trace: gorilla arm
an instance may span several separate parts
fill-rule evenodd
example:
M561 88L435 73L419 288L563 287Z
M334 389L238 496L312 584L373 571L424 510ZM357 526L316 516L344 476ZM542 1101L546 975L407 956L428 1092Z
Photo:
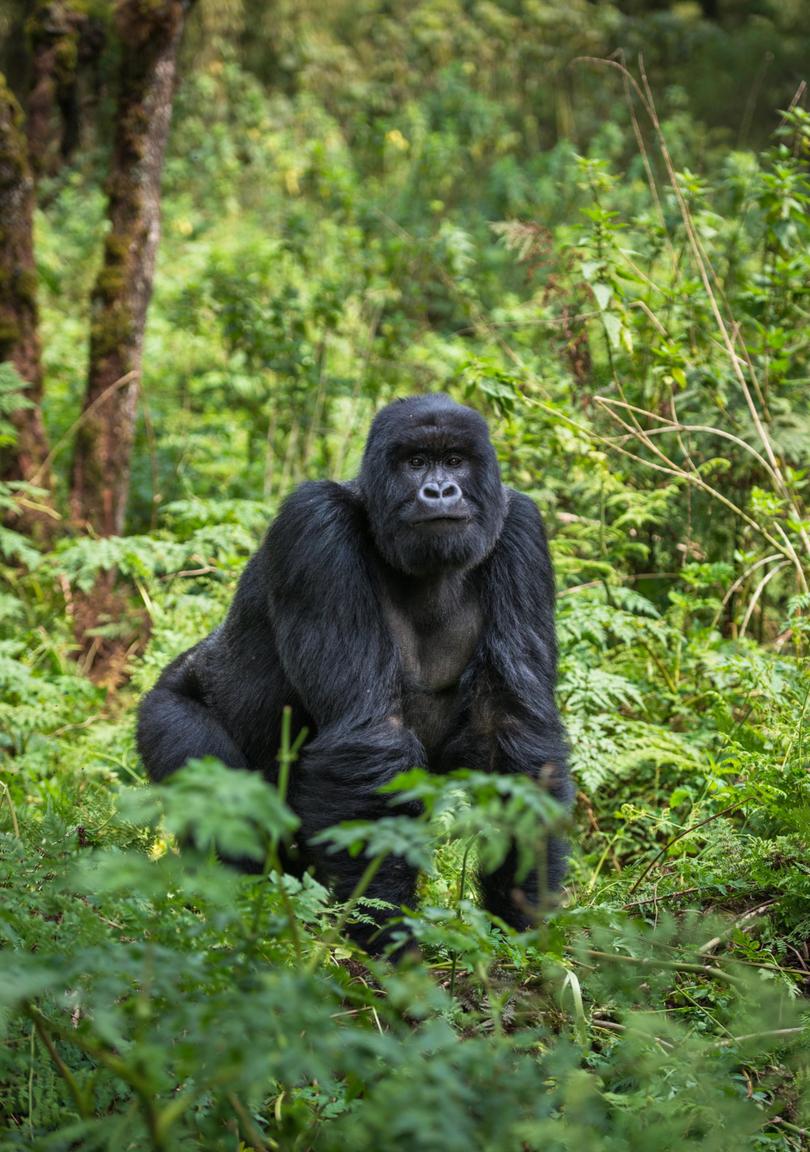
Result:
M326 480L303 485L285 503L267 537L269 599L277 649L282 668L313 722L315 738L306 745L301 763L293 775L296 809L309 830L348 818L371 818L386 809L375 789L401 771L423 762L424 753L414 734L401 725L401 680L399 660L375 593L364 509L359 499L345 487Z
M137 730L138 746L150 777L159 781L182 766L190 757L216 756L232 768L252 768L272 772L276 755L284 685L277 658L267 606L266 560L261 549L245 568L225 622L202 641L175 659L164 671L140 705Z
M150 777L159 781L193 757L216 755L231 767L273 771L278 750L281 713L285 704L294 705L296 720L321 734L331 728L351 731L395 714L398 678L394 651L382 622L362 544L364 531L362 506L344 487L328 482L303 485L286 501L258 550L246 567L224 624L169 665L140 706L137 742Z
M267 554L269 607L281 666L318 730L336 723L353 726L390 715L399 696L398 665L373 588L370 563L364 545L367 533L364 510L358 498L343 486L326 480L304 484L286 500L262 547Z
M339 898L347 899L369 861L333 853L307 841L325 827L350 819L377 819L388 811L388 802L376 789L398 773L424 761L424 751L413 733L396 722L401 712L399 662L373 586L364 509L348 489L327 481L305 484L286 502L269 535L271 610L281 664L315 723L316 738L307 743L291 777L291 804L299 817L305 861L314 863L319 874L329 877ZM399 905L413 901L416 871L398 857L387 857L366 894ZM351 932L366 948L377 931L374 925L356 925ZM380 948L387 937L378 935L373 947Z
M567 749L555 701L557 651L554 624L554 579L543 523L531 499L512 491L502 535L484 568L483 605L487 629L472 672L472 729L488 752L489 763L481 766L503 773L522 773L540 781L561 804L570 805L574 791L566 765ZM531 923L531 916L513 898L515 858L513 853L496 873L481 878L487 907L511 925L522 929ZM545 881L546 890L557 891L564 877L567 851L558 837L549 837ZM534 873L521 883L524 904L537 905L539 877Z
M198 668L206 648L215 638L215 634L178 657L164 670L154 688L146 695L139 708L137 728L137 744L149 776L153 781L161 781L191 759L210 755L235 768L247 767L246 758L206 702Z
M489 674L494 676L508 696L507 705L511 704L551 745L547 750L553 757L564 752L561 727L554 699L557 665L557 650L554 619L554 577L542 520L532 501L522 493L510 492L509 506L502 533L485 567L483 598L485 618L488 622L483 653ZM525 763L522 770L530 770Z

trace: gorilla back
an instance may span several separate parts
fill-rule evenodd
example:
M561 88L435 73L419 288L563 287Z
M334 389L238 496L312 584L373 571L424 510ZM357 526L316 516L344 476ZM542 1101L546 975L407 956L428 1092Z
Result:
M245 569L226 620L219 628L168 666L140 706L137 743L151 779L160 780L194 756L214 755L234 768L253 769L275 780L282 710L291 705L294 731L306 725L310 735L291 781L290 801L301 821L300 847L304 860L344 898L358 880L365 862L328 854L310 841L314 833L341 820L377 818L388 806L376 790L399 772L418 765L439 772L458 767L525 774L540 780L565 805L572 795L562 730L554 700L556 672L553 577L542 521L530 499L503 486L486 424L480 415L440 394L395 401L373 421L358 479L346 485L325 481L304 484L286 500L259 549ZM496 873L480 877L486 908L515 928L525 928L540 896L536 874L515 890L513 853ZM396 906L412 903L416 876L402 859L387 859L369 893ZM560 887L565 869L565 845L551 839L545 881L552 890ZM358 928L356 935L368 947L372 933ZM381 947L386 934L377 932L372 946Z

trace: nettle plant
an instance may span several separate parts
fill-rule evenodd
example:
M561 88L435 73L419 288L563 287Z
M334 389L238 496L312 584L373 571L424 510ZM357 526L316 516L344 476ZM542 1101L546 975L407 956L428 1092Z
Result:
M731 153L705 174L685 169L641 86L642 182L615 176L625 146L606 132L579 163L566 142L523 165L503 128L501 96L472 105L453 63L420 106L423 73L399 57L414 100L356 120L365 147L385 161L371 178L308 91L271 118L253 84L239 96L247 118L211 131L204 113L228 108L214 82L189 92L194 120L167 172L164 280L151 310L146 389L161 436L139 461L131 537L65 540L47 552L4 523L0 539L0 879L0 1149L62 1149L487 1150L799 1151L810 1127L807 1007L808 874L806 445L807 441L808 116L791 108L764 154ZM498 418L504 475L537 500L555 528L562 702L580 791L567 896L520 937L491 921L473 897L476 863L496 864L514 837L528 865L560 816L525 782L489 776L406 774L391 791L423 812L330 830L326 842L363 859L362 882L342 907L311 877L282 876L278 860L296 834L283 783L295 772L295 732L286 737L281 787L211 762L190 765L162 787L145 789L133 747L131 713L159 667L221 620L238 574L278 497L298 475L349 475L359 427L381 395L449 386ZM48 419L69 429L78 328L64 302L87 291L100 207L76 174L39 223L50 368ZM77 668L70 599L110 572L131 595L105 629L129 623L146 656L130 655L132 684L109 698ZM388 853L404 854L423 871L419 905L402 913L422 958L394 967L351 950L342 928L371 911L366 887ZM537 173L540 204L555 205L567 224L554 230L511 221L498 232L521 262L491 242L485 222L508 208L529 212ZM323 71L336 102L370 100L365 84L347 83L330 57ZM15 434L8 417L20 383L0 369L0 445ZM460 21L425 22L423 5L407 10L427 41L456 36ZM37 493L0 484L3 518ZM250 855L260 871L247 877L219 863L223 855ZM468 119L468 136L447 125L451 105ZM535 294L523 281L535 263L545 278ZM526 92L547 74L529 61ZM541 40L509 34L515 53ZM181 260L194 233L193 274ZM242 182L251 196L228 208Z
M555 450L573 457L573 480L599 502L603 536L623 489L641 520L625 527L641 547L636 557L626 556L634 572L679 570L685 561L726 562L738 576L725 619L744 635L754 626L760 638L770 635L790 594L807 594L810 563L810 520L806 500L805 447L810 426L806 381L810 359L805 318L810 272L810 185L806 169L810 116L797 106L784 113L771 146L759 155L732 153L709 175L676 168L668 146L668 126L660 122L648 88L631 89L641 115L634 121L641 150L639 173L648 186L618 177L608 160L594 154L578 159L576 170L583 223L558 227L553 240L533 222L513 221L497 226L500 238L530 273L535 262L544 269L532 316L568 365L566 380L533 348L527 356L524 333L510 350L512 363L500 383L524 413L519 429L544 429L552 449L523 440L521 468L541 478L539 498L547 500L550 488L560 508L581 516L568 467L561 476ZM590 477L582 468L584 452L590 456ZM644 500L660 502L645 515ZM768 623L767 604L777 607Z
M664 183L659 190L647 151L644 155L651 191L650 210L627 224L611 205L621 201L614 179L601 161L582 161L582 183L591 196L586 231L580 236L578 268L596 306L591 343L603 367L604 387L593 399L604 419L596 424L612 451L689 490L688 521L672 534L695 559L718 559L718 517L726 523L725 559L746 561L751 599L740 629L743 634L766 587L806 593L810 542L802 445L810 428L810 410L802 383L808 371L808 343L803 316L807 298L810 187L804 158L810 141L810 115L795 107L784 114L773 145L752 164L732 155L714 180L675 170L649 92L638 92L651 121L656 160L663 169Z
M619 910L575 908L557 913L520 938L493 930L464 887L471 849L495 864L515 839L529 866L537 851L537 828L550 828L559 817L529 781L459 773L446 780L410 772L391 787L404 800L420 799L424 815L340 827L327 833L334 847L368 855L364 878L345 907L334 908L317 882L278 874L278 852L294 835L296 821L283 799L297 748L286 738L278 791L257 776L235 773L212 761L192 763L163 787L123 793L115 814L98 780L85 791L81 829L51 810L30 839L25 824L5 834L0 881L6 894L1 924L10 947L0 952L4 1147L173 1148L435 1149L437 1138L449 1149L579 1148L584 1140L606 1150L627 1142L657 1149L767 1147L770 1117L788 1105L800 1056L800 1008L782 979L761 980L761 967L723 961L711 937L718 928L703 917L676 924L663 912L654 933ZM350 915L363 915L363 888L385 854L396 851L433 873L435 848L455 841L464 847L457 887L444 905L431 900L436 878L428 878L425 907L407 918L423 948L423 961L397 967L349 955L339 933ZM248 855L263 867L260 877L243 877L219 863L214 849Z

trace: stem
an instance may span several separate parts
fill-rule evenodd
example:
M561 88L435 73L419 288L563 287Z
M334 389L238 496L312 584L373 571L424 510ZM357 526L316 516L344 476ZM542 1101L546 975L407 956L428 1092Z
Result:
M623 834L623 829L619 829L608 841L601 855L597 865L589 881L587 888L588 895L593 891L604 864L609 854L614 851L614 862L616 858L614 849L616 844Z
M799 1136L805 1137L808 1133L808 1130L795 1125L781 1117L775 1117L767 1122L772 1125L777 1125Z
M197 1090L191 1090L174 1099L164 1108L155 1114L155 1129L162 1148L163 1140L170 1128L187 1110L197 1099L198 1094Z
M34 1079L35 1057L35 1048L36 1026L32 1023L29 1042L29 1066L28 1089L28 1119L29 1135L33 1140L33 1099Z
M249 956L254 951L258 940L270 874L275 870L278 875L281 900L287 915L293 947L297 958L301 958L301 945L296 916L290 897L283 884L283 870L280 856L278 838L274 835L268 848L262 873L262 881L256 900L248 950ZM282 709L281 746L278 754L279 770L277 789L281 801L285 803L289 785L290 770L308 733L306 727L300 731L295 741L291 743L292 708L288 705Z
M97 408L117 390L131 383L137 376L136 371L129 371L107 387L88 405L53 447L33 476L29 478L29 483L36 485L47 474L56 455L67 444L73 443L76 431L95 413Z
M284 884L284 874L276 853L274 853L275 860L273 865L279 876L279 889L282 903L287 916L289 929L294 951L297 959L301 959L302 953L300 937L296 913L289 893Z
M470 851L479 834L477 831L469 840L466 846L463 854L457 901L457 914L460 914L460 905L465 893L468 859ZM454 954L452 961L449 986L449 995L452 1000L454 994L458 955Z
M690 833L723 816L738 809L743 805L744 801L737 801L716 813L682 830L666 843L646 867L628 891L627 896L632 895L638 888L652 869L666 854L671 846Z
M245 1107L234 1092L229 1092L226 1097L237 1116L239 1124L244 1134L250 1142L256 1152L264 1152L268 1149L276 1149L280 1146L269 1137L265 1138L259 1130Z
M702 975L711 977L728 983L735 987L742 987L741 981L721 969L704 964L674 961L668 961L659 957L645 958L590 949L584 949L583 953L588 956L601 959L635 964L643 967L666 968L675 971Z
M287 704L282 711L281 746L277 759L279 763L279 773L277 785L277 790L282 802L286 802L289 785L290 772L292 764L297 760L301 749L309 733L306 727L302 728L296 737L295 741L291 741L292 708Z
M751 1040L797 1036L801 1035L804 1031L803 1027L788 1028L762 1031L738 1036L733 1036L726 1040L718 1041L719 1046L725 1047Z
M283 709L282 715L281 738L281 748L278 756L279 766L279 774L277 788L281 801L285 802L289 781L290 766L291 760L290 741L291 719L292 711L290 706L286 705Z
M68 1088L81 1118L88 1119L92 1113L85 1093L73 1074L64 1063L57 1050L50 1034L46 1026L47 1020L35 1009L30 1005L26 1008L26 1013L32 1021L37 1034L45 1047L58 1071Z
M359 901L365 893L385 860L391 853L385 852L371 859L363 872L344 907L334 927L328 932L318 948L314 953L307 968L308 973L314 972L323 958L331 943L340 937L351 914Z
M90 1114L81 1089L70 1070L66 1068L54 1046L50 1032L55 1032L62 1041L73 1045L105 1067L114 1075L130 1086L137 1097L143 1112L152 1147L155 1152L168 1152L165 1136L168 1125L176 1118L171 1107L167 1109L167 1121L163 1121L155 1102L155 1094L152 1083L117 1055L111 1052L94 1040L84 1036L76 1030L68 1029L45 1016L35 1005L29 1003L24 1006L25 1013L34 1023L40 1036L71 1091L81 1116L88 1119Z
M21 839L19 826L15 808L8 786L4 782L0 781L0 797L4 798L10 811L13 834L17 839Z
M284 874L282 869L277 844L274 840L268 848L263 868L259 890L255 900L253 920L247 942L246 959L250 958L255 952L260 936L260 932L270 875L275 870L279 878L278 886L281 899L288 921L292 943L297 958L301 959L301 945L296 916L289 894L284 886L283 879Z

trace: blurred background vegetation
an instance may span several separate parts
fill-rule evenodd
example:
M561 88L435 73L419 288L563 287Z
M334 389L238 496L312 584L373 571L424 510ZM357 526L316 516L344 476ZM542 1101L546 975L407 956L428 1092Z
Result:
M807 0L706 0L702 3L505 0L220 0L61 0L0 5L0 457L0 1020L0 1148L550 1150L802 1149L809 1145L807 993L810 986L810 782L808 754L810 141L805 84L810 47ZM471 900L467 874L500 809L480 781L421 782L427 817L357 841L372 856L395 844L426 868L422 909L409 916L426 958L411 971L364 964L334 932L343 914L316 884L232 876L204 848L223 836L254 844L269 873L289 826L274 794L209 766L159 790L145 790L132 739L133 707L162 665L222 619L241 569L283 496L304 478L353 476L372 412L396 395L444 389L488 416L506 480L535 498L551 533L559 587L560 694L578 787L572 870L563 906L521 939L493 929ZM141 357L132 259L145 244L133 221L153 221L140 168L158 119L136 114L158 40L178 70L160 192L161 234ZM531 796L507 803L507 827L537 837ZM201 848L176 856L170 835L192 825Z

